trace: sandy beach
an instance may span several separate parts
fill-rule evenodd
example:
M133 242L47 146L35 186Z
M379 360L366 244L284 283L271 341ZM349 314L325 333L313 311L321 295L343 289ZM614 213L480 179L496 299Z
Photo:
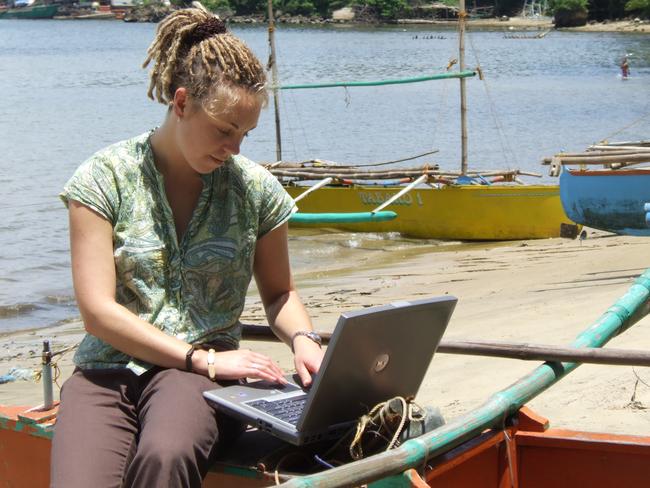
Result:
M313 270L296 274L296 282L317 330L331 331L339 314L343 311L400 300L447 294L457 296L460 300L444 338L452 340L496 340L565 346L591 324L629 288L635 278L649 266L648 252L650 242L642 238L625 237L589 230L587 240L550 239L487 244L440 246L434 250L375 252L353 269ZM550 419L552 426L580 430L634 434L647 433L650 428L650 369L639 367L584 365L529 403L536 412ZM508 386L538 366L538 362L443 354L434 357L418 397L419 404L437 404L448 420L482 404L493 393ZM11 334L1 337L0 375L6 374L11 366L38 369L43 338L50 338L55 352L77 343L83 334L80 322L71 322L60 327ZM35 405L42 402L42 385L31 381L14 381L0 386L0 405ZM650 318L644 318L628 331L610 342L609 347L650 350ZM291 354L285 345L263 342L245 342L243 346L272 354L287 371L292 367ZM262 309L258 299L251 293L242 322L264 324ZM56 357L62 374L59 383L70 374L72 352Z
M506 21L499 18L471 19L467 21L468 29L502 29L505 31L537 31L554 30L554 25L550 18L545 18L509 17ZM592 22L580 27L562 28L558 30L564 31L587 32L613 32L636 33L650 33L650 22L646 21L637 21L633 20L622 20L598 22ZM427 24L454 27L457 25L457 21L424 20L425 19L399 19L398 24Z

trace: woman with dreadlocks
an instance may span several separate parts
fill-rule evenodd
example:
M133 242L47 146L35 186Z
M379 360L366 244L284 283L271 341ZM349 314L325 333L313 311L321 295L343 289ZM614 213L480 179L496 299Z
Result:
M293 286L288 257L287 222L296 207L277 180L263 168L238 155L243 138L254 128L266 99L264 70L247 45L230 33L220 20L200 8L175 11L160 24L144 65L153 64L149 96L169 107L163 124L153 131L113 145L93 155L72 175L61 196L69 209L72 269L76 298L87 333L74 357L76 369L63 386L52 454L51 484L56 487L200 487L214 454L243 430L241 424L217 414L204 400L201 392L248 378L284 383L283 371L266 355L237 348L241 335L240 317L250 279L254 276L272 330L293 349L295 367L305 386L320 366L323 354L306 312Z

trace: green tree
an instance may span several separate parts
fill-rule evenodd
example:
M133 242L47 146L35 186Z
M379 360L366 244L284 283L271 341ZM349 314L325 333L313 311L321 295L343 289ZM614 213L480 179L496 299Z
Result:
M266 12L267 2L262 0L229 0L230 5L236 15L247 15Z
M201 2L205 8L212 12L217 13L221 15L229 15L233 13L233 9L230 4L228 0L201 0Z
M552 13L563 10L571 12L580 11L587 11L588 4L588 0L550 0L549 7Z
M380 20L386 20L388 21L397 19L400 13L408 7L406 0L364 0L360 1L356 0L355 5L359 7L365 7L373 11Z
M290 15L300 15L309 16L313 15L316 11L314 4L311 0L274 0L273 4L275 9Z
M549 7L552 14L554 15L556 27L568 27L585 25L588 17L588 0L551 0Z
M594 20L601 21L608 19L622 18L625 14L625 2L628 0L589 0L588 11L589 9L589 18Z
M625 10L628 12L640 15L647 18L650 17L650 0L629 0L625 6Z

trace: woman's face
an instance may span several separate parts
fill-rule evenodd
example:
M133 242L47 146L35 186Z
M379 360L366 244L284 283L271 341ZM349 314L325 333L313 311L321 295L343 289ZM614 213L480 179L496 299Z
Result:
M220 102L213 104L216 113L207 113L200 103L193 102L188 98L182 108L175 106L174 111L178 118L176 143L187 164L195 171L200 174L207 174L222 166L229 157L240 153L240 145L249 132L257 126L262 104L259 98L242 90L239 99L236 104Z

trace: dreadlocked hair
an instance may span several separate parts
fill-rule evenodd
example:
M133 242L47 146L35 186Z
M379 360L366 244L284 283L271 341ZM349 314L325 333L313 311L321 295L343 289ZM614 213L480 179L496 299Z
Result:
M192 98L201 103L210 113L222 107L219 102L237 103L243 90L258 97L263 104L267 104L267 94L265 89L266 75L260 62L245 43L229 32L222 20L201 8L190 8L173 12L160 23L154 40L148 50L148 55L143 65L144 69L153 61L148 92L148 97L161 103L168 105L173 101L175 92L180 87L185 87Z

